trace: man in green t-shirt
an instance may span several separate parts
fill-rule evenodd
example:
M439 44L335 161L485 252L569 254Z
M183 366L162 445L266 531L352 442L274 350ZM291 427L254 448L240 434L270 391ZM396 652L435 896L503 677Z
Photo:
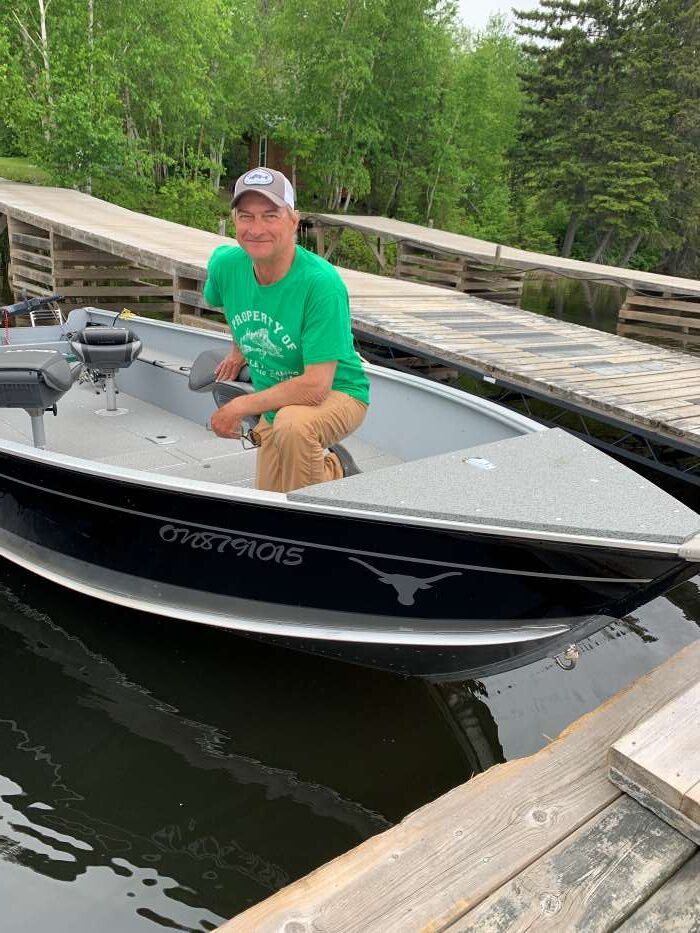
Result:
M233 336L233 349L217 370L217 380L235 380L247 362L254 392L233 399L218 410L211 419L212 428L220 437L240 438L242 420L252 415L261 415L255 431L260 443L256 469L256 488L284 492L358 472L353 460L338 442L355 430L363 421L369 402L369 383L352 339L348 292L336 269L323 259L295 244L299 217L295 210L292 186L282 173L261 167L245 173L236 183L232 201L238 246L221 246L211 255L203 298L212 306L222 307Z

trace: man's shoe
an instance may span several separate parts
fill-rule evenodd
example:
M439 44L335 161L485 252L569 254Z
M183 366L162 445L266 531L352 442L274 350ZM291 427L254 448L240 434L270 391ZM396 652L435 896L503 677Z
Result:
M338 443L328 448L329 452L333 453L337 456L343 471L343 478L359 474L362 472L346 447Z

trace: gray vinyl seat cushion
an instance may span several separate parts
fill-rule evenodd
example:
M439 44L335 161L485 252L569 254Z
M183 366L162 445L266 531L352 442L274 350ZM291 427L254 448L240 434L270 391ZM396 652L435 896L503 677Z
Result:
M228 349L210 349L202 352L195 359L190 369L188 385L191 390L197 392L214 391L217 385L226 385L227 383L216 383L215 371L218 366L226 357L229 353ZM238 380L234 383L228 383L233 386L243 382L247 387L242 391L252 391L252 385L250 381L249 369L246 364L241 370Z
M80 362L69 363L60 351L52 350L12 350L0 352L0 408L46 409L56 403L72 385L81 368Z
M291 500L345 508L411 515L474 524L540 530L570 535L598 536L622 539L680 543L700 531L700 516L633 471L559 428L520 436L309 487L288 494Z
M109 372L128 367L140 355L142 343L135 333L129 329L103 326L94 326L85 328L73 336L70 342L72 349L81 361L91 368Z

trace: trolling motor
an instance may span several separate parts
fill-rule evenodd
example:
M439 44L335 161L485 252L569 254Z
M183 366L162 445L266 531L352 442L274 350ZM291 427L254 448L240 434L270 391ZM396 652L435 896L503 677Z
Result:
M215 373L218 366L228 355L228 350L205 350L197 356L192 365L189 376L189 388L196 392L206 392L211 391L216 404L219 408L236 397L254 392L248 366L244 365L241 370L237 381L229 381L217 382ZM248 416L242 420L249 436L257 424L258 416Z

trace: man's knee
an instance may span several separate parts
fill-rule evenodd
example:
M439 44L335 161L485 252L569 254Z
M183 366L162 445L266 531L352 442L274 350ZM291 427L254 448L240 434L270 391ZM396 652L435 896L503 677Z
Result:
M286 406L278 411L273 422L273 437L277 446L301 439L305 440L312 439L315 435L312 417L304 406Z

